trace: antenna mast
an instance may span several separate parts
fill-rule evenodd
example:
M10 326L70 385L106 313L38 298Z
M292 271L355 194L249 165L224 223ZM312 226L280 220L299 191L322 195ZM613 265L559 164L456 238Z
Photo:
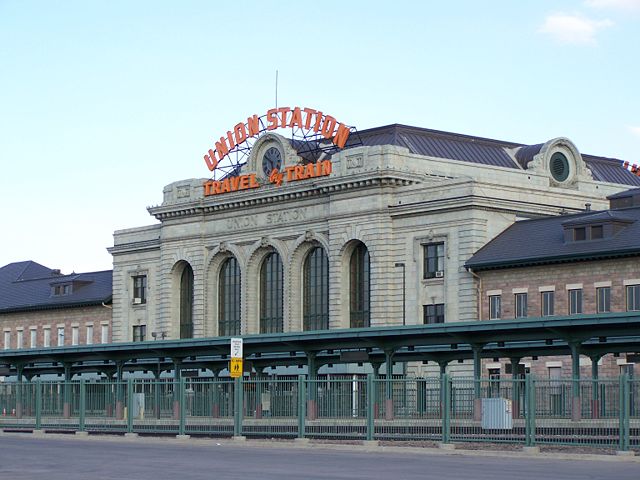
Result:
M277 110L278 102L278 71L276 68L275 77L275 106Z

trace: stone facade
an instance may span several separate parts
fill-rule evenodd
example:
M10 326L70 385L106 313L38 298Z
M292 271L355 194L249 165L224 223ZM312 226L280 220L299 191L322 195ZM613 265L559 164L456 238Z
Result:
M259 333L260 269L264 259L272 250L279 253L284 265L284 331L302 331L302 282L304 258L315 245L323 247L329 259L329 328L349 328L349 255L360 241L366 246L370 255L371 305L371 326L422 324L425 305L444 304L445 322L477 320L478 304L476 281L464 268L465 261L484 244L520 218L580 211L589 202L595 209L607 207L606 196L624 189L622 185L594 181L575 147L567 140L549 144L550 153L557 143L575 165L571 178L562 184L554 182L541 152L530 169L510 168L413 154L406 148L392 145L362 146L343 150L332 157L332 175L274 186L260 174L258 153L267 145L283 145L287 141L273 133L257 141L242 174L254 172L263 184L259 188L204 197L202 179L181 180L165 187L163 204L148 209L160 224L115 232L111 251L114 261L113 320L113 341L132 341L134 327L145 325L147 332L165 333L168 338L179 338L180 298L180 277L187 263L194 271L192 315L194 337L217 336L219 272L225 258L235 257L240 263L242 288L241 314L243 335ZM425 245L442 242L445 246L444 265L439 278L425 278L424 263ZM147 276L147 295L145 303L137 303L133 294L134 276ZM286 162L299 161L290 151L284 157ZM407 311L403 319L403 302ZM422 374L423 365L415 373Z

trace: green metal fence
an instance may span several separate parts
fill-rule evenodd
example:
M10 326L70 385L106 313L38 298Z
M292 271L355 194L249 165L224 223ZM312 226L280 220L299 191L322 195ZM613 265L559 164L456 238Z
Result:
M232 380L227 378L131 379L124 381L45 381L0 383L0 428L7 429L191 435L360 439L365 440L425 440L441 442L477 442L573 445L585 445L624 450L640 447L640 381L625 376L615 379L537 379L532 376L514 379L479 379L444 376L433 378L350 376L248 377Z

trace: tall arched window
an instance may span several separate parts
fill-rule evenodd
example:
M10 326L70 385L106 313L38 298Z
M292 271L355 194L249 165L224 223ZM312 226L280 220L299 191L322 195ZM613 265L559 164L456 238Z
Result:
M283 331L283 268L279 253L273 252L268 255L263 262L260 273L260 333L275 333Z
M307 256L304 263L303 278L303 324L304 330L321 330L329 328L329 315L328 286L329 282L328 267L328 257L322 247L314 247Z
M180 286L180 338L193 338L193 290L194 278L193 271L190 265L186 264L181 275Z
M370 327L370 260L368 250L364 244L359 243L352 253L350 260L350 328Z
M241 332L241 272L238 262L234 256L225 260L220 271L219 280L218 322L219 326L219 336L226 336L239 335Z

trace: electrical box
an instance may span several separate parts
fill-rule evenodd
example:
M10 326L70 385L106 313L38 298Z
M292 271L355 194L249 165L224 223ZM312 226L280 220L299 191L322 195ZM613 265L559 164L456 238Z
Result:
M512 404L511 400L502 398L482 398L482 429L513 429Z

